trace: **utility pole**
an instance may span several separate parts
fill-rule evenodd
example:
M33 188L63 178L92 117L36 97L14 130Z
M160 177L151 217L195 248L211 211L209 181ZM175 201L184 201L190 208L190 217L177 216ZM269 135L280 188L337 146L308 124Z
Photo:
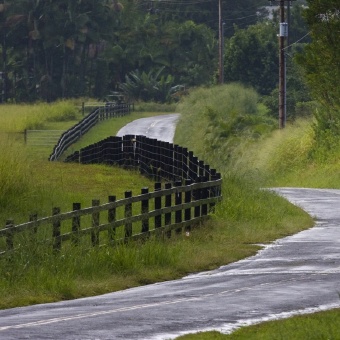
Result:
M219 26L218 24L219 30L219 84L223 84L224 82L224 63L223 59L224 59L223 55L224 43L224 29L222 19L222 0L219 0Z
M282 129L285 127L286 123L286 63L285 46L285 42L288 37L288 24L285 20L285 3L287 2L290 10L291 1L296 1L294 0L271 0L271 3L275 1L279 2L280 22L279 45L279 128Z

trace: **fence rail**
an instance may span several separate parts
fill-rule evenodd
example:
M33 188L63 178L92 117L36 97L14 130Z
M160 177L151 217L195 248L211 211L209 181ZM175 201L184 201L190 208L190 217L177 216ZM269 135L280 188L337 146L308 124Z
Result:
M55 161L59 159L62 154L69 146L73 144L80 139L81 136L87 132L100 121L106 119L114 117L119 117L130 113L133 108L133 104L125 104L127 103L119 104L113 103L109 103L103 106L99 106L92 111L89 115L84 118L77 124L62 134L54 148L49 158L50 161Z
M64 130L25 130L24 134L25 142L26 145L35 146L51 146L57 144L59 140L61 135L66 131Z
M112 136L82 149L74 153L66 158L65 162L78 162L84 164L91 164L100 163L120 166L139 170L141 174L152 178L157 181L163 180L168 180L172 181L189 179L195 182L198 177L206 177L215 180L217 175L216 170L207 165L186 148L167 142L165 142L143 136L127 135L122 137Z
M181 181L172 184L165 182L163 190L160 183L155 183L155 191L150 193L148 188L143 188L140 195L133 197L131 191L125 192L125 198L118 200L113 196L109 196L109 202L101 205L99 200L92 200L92 207L81 209L80 203L73 203L73 211L62 213L58 207L52 208L52 216L39 219L34 215L30 216L31 222L15 225L13 220L8 220L5 228L0 230L0 237L5 240L2 244L4 249L0 249L0 254L17 249L26 238L34 239L34 243L41 242L50 243L53 249L60 251L67 240L79 244L85 236L91 235L84 242L90 245L95 246L115 243L144 238L156 233L159 237L170 237L173 230L179 233L183 230L190 231L192 226L197 225L207 218L209 213L221 198L220 188L221 180L212 181L182 185ZM103 217L104 211L106 220L103 224L99 222ZM154 209L150 209L153 203Z
M116 196L109 196L108 203L102 204L96 198L92 202L92 206L82 209L80 203L74 203L72 211L62 213L59 207L53 208L51 216L38 219L36 214L30 216L30 222L15 225L13 220L8 220L4 229L0 229L0 255L16 249L19 245L28 244L33 238L35 243L41 242L51 244L53 249L59 251L67 240L76 244L84 242L89 246L96 246L106 244L113 244L133 239L145 238L155 234L160 237L171 237L172 231L179 233L184 230L188 231L208 218L209 213L222 198L221 189L222 180L220 174L201 161L185 148L169 143L148 138L144 136L127 135L122 137L111 137L80 150L67 158L66 162L78 162L86 164L95 163L103 163L137 169L144 175L152 177L156 180L154 191L150 193L148 188L143 188L140 195L133 196L131 191L126 191L124 199L116 200ZM101 223L104 213L106 221Z

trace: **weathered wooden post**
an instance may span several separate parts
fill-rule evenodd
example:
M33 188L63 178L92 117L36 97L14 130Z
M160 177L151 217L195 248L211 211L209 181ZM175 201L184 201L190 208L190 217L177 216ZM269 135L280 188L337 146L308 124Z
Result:
M211 169L210 172L210 180L212 181L216 181L218 180L218 176L216 176L216 171L215 169ZM217 197L217 190L218 190L216 186L212 187L214 188L210 188L209 193L210 195L208 196L213 197ZM211 202L210 205L209 209L212 213L213 212L215 211L215 207L216 203L215 202Z
M193 191L193 197L195 201L199 201L201 198L201 189L196 189L194 190ZM200 205L196 205L194 209L194 217L197 218L201 216L201 209ZM197 179L196 177L195 183L199 183L201 182L201 178L199 176Z
M204 162L200 160L198 162L198 175L201 177L203 177L205 174Z
M130 222L126 222L125 225L125 238L128 238L132 236L132 223ZM125 206L125 219L129 219L132 215L132 203L126 203ZM132 191L126 191L125 194L125 198L131 198L132 196Z
M79 239L80 223L80 217L76 212L80 210L81 208L81 203L73 203L73 210L75 213L75 214L72 219L72 242L76 245L80 244L79 243Z
M52 215L56 217L53 221L52 226L52 232L53 246L53 250L56 251L60 251L61 247L61 242L60 238L61 230L60 232L61 225L60 218L59 220L56 216L60 214L60 210L61 211L59 207L56 207L52 208Z
M165 196L165 207L171 207L172 205L172 196L173 195L169 194ZM164 220L165 227L166 226L171 224L171 212L167 213L165 213ZM172 188L172 184L170 183L166 183L165 185L165 189L170 189ZM171 230L170 230L166 232L166 235L169 239L171 236Z
M154 201L154 205L155 211L160 210L162 207L161 197L155 197ZM162 215L156 215L155 218L155 229L160 228L162 223ZM156 192L161 190L161 183L155 183L154 190Z
M149 200L148 198L141 200L141 213L143 214L147 214L149 211ZM144 233L148 232L149 230L149 219L147 216L146 218L142 220L142 228L141 232ZM146 188L142 188L141 193L142 195L147 194L149 193L149 189L145 187Z
M203 203L201 207L201 215L204 216L208 215L208 207L207 203ZM203 188L201 191L201 199L205 200L206 199L207 199L209 195L208 194L208 188ZM207 181L206 177L202 177L202 182L204 183L208 182Z
M188 160L189 152L187 148L183 148L182 150L183 156L182 155L183 172L183 178L185 179L190 178L189 175Z
M175 205L181 205L182 203L182 192L176 192L175 195ZM181 223L182 221L182 210L179 210L175 212L175 223ZM175 187L180 187L182 184L182 182L180 181L176 181L175 183ZM182 229L183 228L177 228L176 231L177 234L181 233Z
M108 210L108 223L112 224L113 223L115 222L116 218L116 208L114 207L109 209ZM112 226L108 228L108 234L109 242L112 243L115 239L116 232L115 227L112 227ZM112 195L108 197L108 202L110 203L114 203L116 200L116 196Z
M100 216L100 212L98 211L94 211L92 214L92 227L91 238L92 246L98 246L99 244L99 234ZM100 200L95 199L93 200L92 201L92 207L94 208L100 206Z
M191 207L185 209L184 216L185 221L187 221L191 220ZM191 202L192 192L191 190L185 192L185 203L189 203ZM190 179L186 179L185 182L185 186L190 186L192 182ZM191 226L188 226L185 228L187 233L191 231Z

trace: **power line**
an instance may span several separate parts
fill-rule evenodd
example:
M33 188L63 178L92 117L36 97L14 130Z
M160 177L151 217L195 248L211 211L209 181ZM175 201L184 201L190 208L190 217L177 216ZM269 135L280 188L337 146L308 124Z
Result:
M310 35L311 31L309 32L299 39L293 43L283 48L283 50L284 50L298 43L302 40L309 35Z

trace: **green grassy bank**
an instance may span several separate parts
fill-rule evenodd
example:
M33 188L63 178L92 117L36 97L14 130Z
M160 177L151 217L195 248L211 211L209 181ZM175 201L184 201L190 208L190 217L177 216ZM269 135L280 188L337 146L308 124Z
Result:
M4 257L0 259L0 293L3 298L0 302L0 308L4 308L94 295L114 291L139 285L182 277L189 273L210 269L253 255L259 248L256 244L273 240L311 226L314 222L308 215L271 192L260 190L256 176L246 171L235 173L228 164L224 165L220 160L225 158L223 153L218 157L218 143L215 147L215 158L211 157L207 160L220 171L221 168L224 181L222 191L224 198L209 222L204 226L192 232L188 238L184 234L162 242L151 239L143 244L137 243L112 248L88 249L81 247L70 247L65 249L61 255L55 255L43 246L35 247L29 252L19 252L8 258ZM3 224L7 218L14 218L15 222L26 221L29 213L36 211L41 216L51 215L52 206L60 206L64 212L70 210L71 203L75 201L81 202L84 207L90 205L93 198L99 198L104 203L108 195L122 195L126 189L138 193L141 188L147 186L152 187L153 183L135 173L100 165L64 164L60 162L48 162L46 158L41 158L41 152L31 146L25 146L20 138L12 138L10 133L19 133L29 125L21 122L21 118L29 108L22 106L11 106L11 119L16 115L17 123L8 123L9 118L3 118L6 128L2 128L0 144L8 150L0 155L1 177L0 204L1 210L0 219ZM130 120L162 113L148 111L121 118L109 120L100 124L81 140L79 146L89 144L113 134ZM261 114L261 122L255 131L264 134L273 130L270 118L266 117L265 109L254 100L245 106L254 115ZM39 128L51 128L56 124L70 124L77 119L78 111L72 118L56 121L50 117L49 109L53 110L54 104L43 108L43 117L46 125ZM210 137L218 142L225 135L214 122ZM243 130L250 132L246 125L254 125L250 116ZM197 144L187 145L196 153ZM211 110L209 117L219 119ZM242 147L236 148L236 138L231 144L239 151ZM41 108L36 104L34 112ZM202 154L200 158L204 160L206 155ZM256 111L249 105L255 105ZM212 138L216 132L218 138ZM181 131L188 136L187 131Z

